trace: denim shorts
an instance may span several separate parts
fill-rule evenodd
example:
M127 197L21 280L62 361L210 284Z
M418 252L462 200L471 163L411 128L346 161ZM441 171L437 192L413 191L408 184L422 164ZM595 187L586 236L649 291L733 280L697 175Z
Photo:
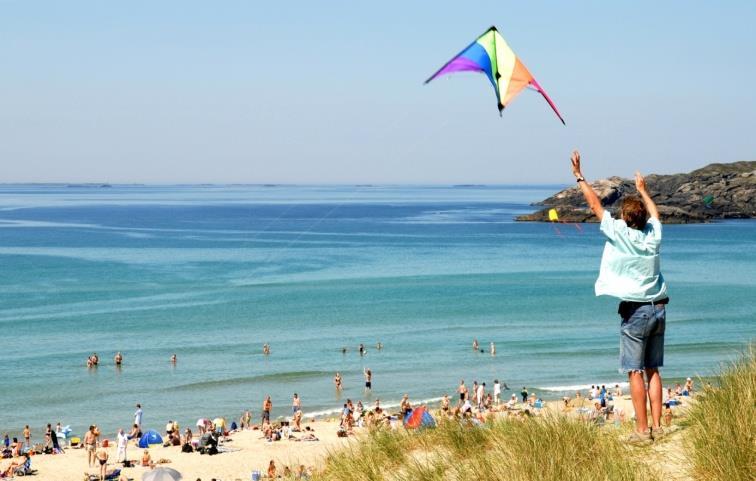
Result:
M642 305L626 318L622 320L620 328L620 372L641 371L645 369L659 368L663 366L664 338L666 319L665 305L661 304L654 305L650 303L646 305Z

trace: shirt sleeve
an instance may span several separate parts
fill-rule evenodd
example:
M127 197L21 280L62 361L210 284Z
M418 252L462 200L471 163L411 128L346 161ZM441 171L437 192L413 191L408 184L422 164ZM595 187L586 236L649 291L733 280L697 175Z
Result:
M615 223L613 218L608 210L604 210L603 213L600 225L600 230L607 238L611 240L615 240L616 236Z
M661 243L662 235L662 225L658 218L650 217L647 222L648 235L657 245Z

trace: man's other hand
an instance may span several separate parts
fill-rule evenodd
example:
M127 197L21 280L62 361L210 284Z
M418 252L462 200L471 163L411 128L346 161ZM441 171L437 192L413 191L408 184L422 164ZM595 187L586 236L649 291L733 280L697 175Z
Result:
M639 193L645 192L646 190L646 185L644 177L641 175L639 171L636 171L635 175L635 179L636 189L637 189Z
M583 177L581 169L581 159L580 154L576 149L572 154L571 158L572 168L573 175L577 178Z

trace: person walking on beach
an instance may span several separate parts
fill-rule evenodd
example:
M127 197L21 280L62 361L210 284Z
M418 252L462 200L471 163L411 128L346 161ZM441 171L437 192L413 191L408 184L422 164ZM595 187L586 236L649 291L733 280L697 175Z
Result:
M23 434L25 442L25 445L26 449L31 449L31 431L29 425L25 425L24 429L23 430Z
M478 407L479 410L483 410L485 397L485 386L486 386L485 382L482 382L478 387L477 389L476 396Z
M263 403L262 410L262 414L261 419L262 423L266 422L270 423L270 412L272 408L272 401L270 395L267 395Z
M121 427L118 432L116 437L117 445L117 449L116 462L122 462L127 460L127 448L129 437Z
M499 405L501 392L501 386L498 379L494 379L493 393L493 397L494 403L497 407Z
M88 462L89 467L93 467L95 460L96 439L95 429L95 425L90 425L88 430L84 437L83 442L85 448L87 452Z
M528 394L527 388L524 385L521 391L522 402L525 403L527 402Z
M620 327L620 369L628 374L632 402L636 416L635 431L626 440L631 444L646 444L664 435L660 422L662 410L662 380L658 369L663 366L664 337L666 320L667 286L660 270L660 249L662 237L662 227L657 207L647 191L645 179L636 171L635 183L640 199L636 196L627 196L622 200L619 219L614 219L610 213L604 209L598 197L582 174L580 153L576 151L571 156L572 171L589 206L600 221L600 230L607 238L595 287L595 295L607 295L620 299L618 312L622 320ZM652 424L648 426L647 399L650 403Z
M99 465L100 475L100 481L104 481L106 479L107 463L109 456L107 450L103 448L97 451L96 456Z

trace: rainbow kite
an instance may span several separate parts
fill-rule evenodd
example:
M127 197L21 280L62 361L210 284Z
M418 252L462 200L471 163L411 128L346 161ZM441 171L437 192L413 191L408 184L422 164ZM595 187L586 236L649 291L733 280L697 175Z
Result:
M437 77L450 73L462 71L473 71L485 73L493 86L497 97L500 114L507 104L526 87L530 87L540 93L549 104L563 124L565 123L557 108L546 93L512 50L493 25L461 52L425 81L426 84Z

